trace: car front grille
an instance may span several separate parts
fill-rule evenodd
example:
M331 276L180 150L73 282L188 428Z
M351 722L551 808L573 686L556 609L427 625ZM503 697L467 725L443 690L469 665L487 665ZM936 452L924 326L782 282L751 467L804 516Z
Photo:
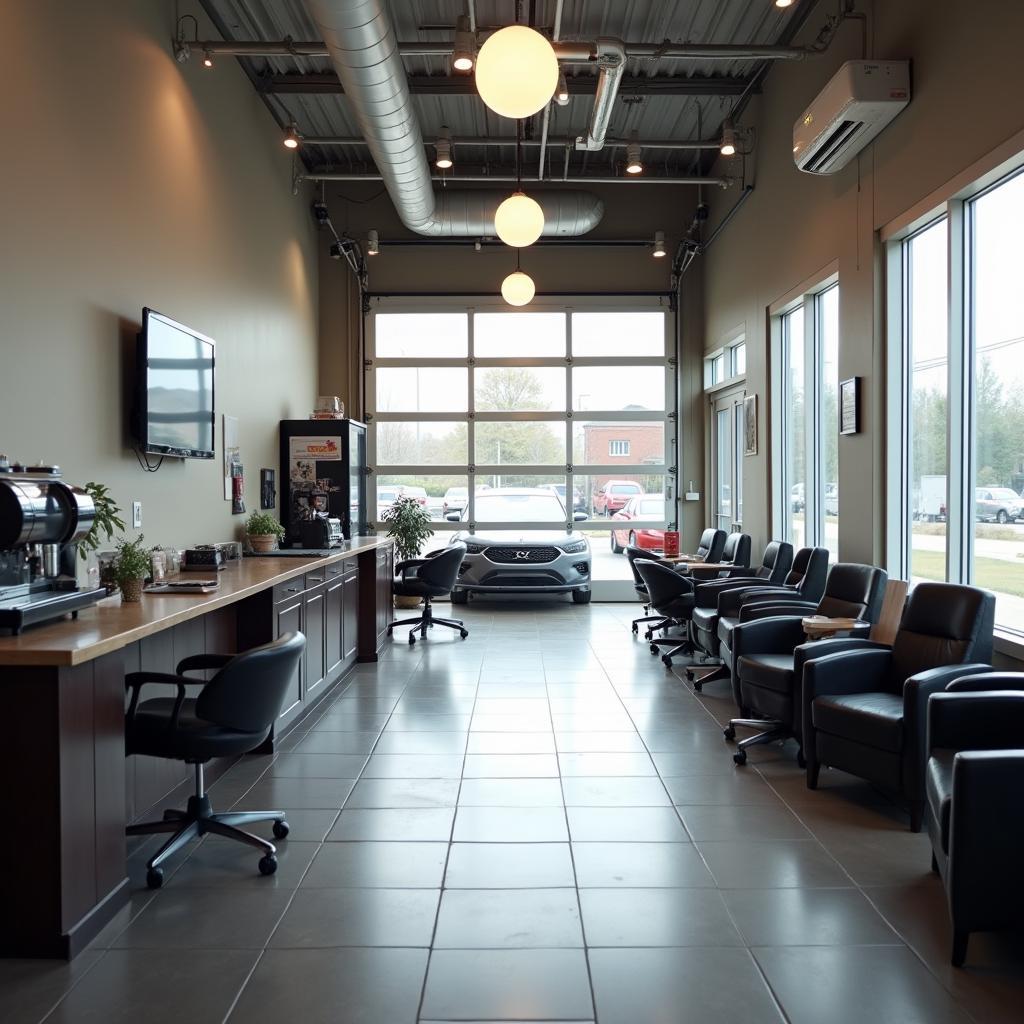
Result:
M491 546L486 551L486 557L493 562L508 564L534 564L551 562L558 558L560 553L556 547L499 547Z
M493 571L484 576L479 583L484 586L502 586L512 588L520 587L527 588L535 588L547 586L562 586L565 582L562 577L552 572L537 572L529 574L517 575L502 571Z

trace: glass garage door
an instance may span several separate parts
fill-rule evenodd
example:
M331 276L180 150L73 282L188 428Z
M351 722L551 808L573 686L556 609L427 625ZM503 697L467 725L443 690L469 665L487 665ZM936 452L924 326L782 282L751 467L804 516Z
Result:
M440 543L445 531L476 531L475 508L479 494L515 487L557 493L565 516L529 528L581 532L591 541L593 599L610 600L633 598L631 576L622 549L628 542L659 551L666 523L674 520L675 478L667 470L675 461L675 400L672 314L660 304L594 307L532 305L528 311L510 311L507 306L405 306L376 300L368 321L366 379L369 460L378 516L397 496L412 495L429 511ZM487 530L521 528L522 523L488 523ZM446 519L453 512L463 513L458 524Z

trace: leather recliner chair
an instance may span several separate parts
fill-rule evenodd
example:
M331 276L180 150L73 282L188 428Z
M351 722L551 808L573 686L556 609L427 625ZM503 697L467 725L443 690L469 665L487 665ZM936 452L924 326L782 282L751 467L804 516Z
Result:
M992 651L995 596L976 587L922 581L911 591L892 648L883 647L830 655L804 666L802 694L802 724L808 788L817 789L821 765L839 768L895 792L909 804L912 832L921 828L925 802L924 774L927 755L926 736L928 698L960 676L988 669Z
M951 962L958 967L964 963L970 933L1019 926L1024 915L1024 887L1020 875L1020 852L1024 845L1024 817L1006 810L1018 806L1024 786L1024 673L991 673L958 678L943 692L930 697L928 705L928 760L926 774L926 820L932 847L932 868L943 878L953 931Z
M848 617L864 622L863 634L878 620L888 575L877 567L839 562L831 568L826 579L824 594L817 605L774 596L744 604L740 610L740 622L731 634L737 702L742 716L732 720L724 731L726 739L734 739L736 727L758 729L758 733L739 742L733 761L741 765L745 763L747 747L792 737L802 740L800 688L805 663L811 658L822 657L828 652L827 641L807 645L801 619L814 614L832 617ZM797 762L803 764L804 752L801 747Z

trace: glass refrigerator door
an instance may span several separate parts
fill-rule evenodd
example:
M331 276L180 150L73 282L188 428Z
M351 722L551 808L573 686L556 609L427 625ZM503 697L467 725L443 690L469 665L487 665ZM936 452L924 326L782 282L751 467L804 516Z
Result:
M350 423L349 430L349 509L350 537L362 534L366 520L364 496L365 480L365 428Z

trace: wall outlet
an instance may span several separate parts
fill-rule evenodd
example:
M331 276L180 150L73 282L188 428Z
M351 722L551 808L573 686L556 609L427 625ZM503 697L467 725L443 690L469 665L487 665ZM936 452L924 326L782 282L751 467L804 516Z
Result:
M132 501L132 522L133 528L138 529L142 528L142 505L141 501Z

